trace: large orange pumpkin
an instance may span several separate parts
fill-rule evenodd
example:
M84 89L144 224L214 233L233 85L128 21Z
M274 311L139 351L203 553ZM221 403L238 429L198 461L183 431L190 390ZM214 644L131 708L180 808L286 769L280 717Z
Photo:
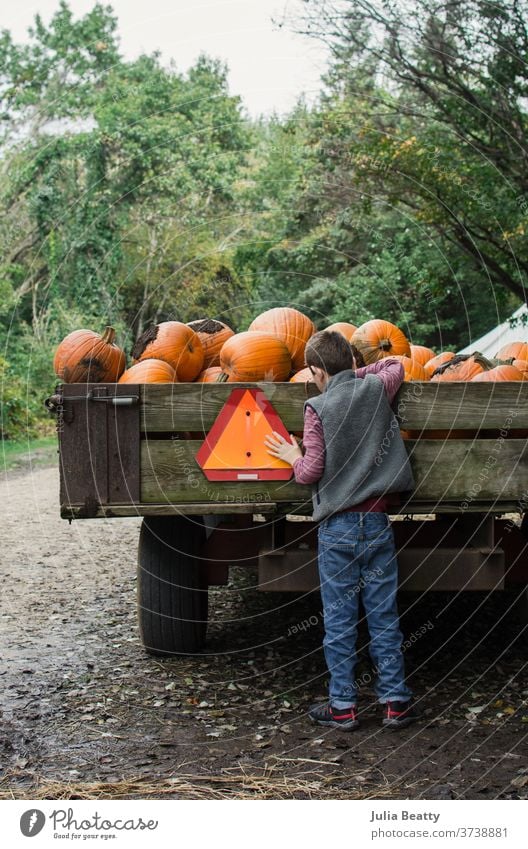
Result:
M290 378L290 382L299 383L314 382L314 377L312 373L308 367L307 367L297 372Z
M225 341L235 334L229 326L222 322L215 319L205 319L188 322L187 326L191 328L198 336L204 348L204 354L203 369L219 366L220 361L219 356L220 351Z
M522 374L524 380L528 380L528 361L519 359L513 359L511 364L519 370Z
M496 359L501 360L506 360L512 358L524 360L528 360L528 343L519 341L503 345L496 355Z
M430 377L438 367L444 364L455 357L455 353L450 351L445 351L433 357L425 363L424 368Z
M218 380L223 373L221 366L214 366L205 369L201 372L195 382L200 383L211 383L218 382Z
M287 307L278 307L266 311L255 318L248 328L249 332L258 331L273 335L284 342L290 354L293 369L298 370L304 366L304 353L307 341L315 332L315 326L309 318L296 309Z
M337 322L325 328L326 331L335 332L339 332L350 342L353 335L357 329L357 326L354 325L347 322Z
M410 344L411 354L411 358L423 366L425 366L428 361L435 357L435 353L430 348L420 345Z
M220 361L222 370L227 376L228 382L281 381L286 380L291 370L291 357L286 344L274 335L257 331L246 331L233 336L224 343L220 353Z
M202 369L204 358L204 350L199 337L192 329L182 322L174 321L166 321L147 329L134 345L132 355L135 361L140 361L152 358L163 360L171 365L176 373L177 380L182 382L193 381L198 375Z
M501 364L489 369L481 372L472 378L472 382L493 382L516 381L523 381L523 375L521 371L512 365Z
M404 367L405 374L404 379L406 382L411 381L428 381L429 379L424 367L416 360L407 356L399 356L394 357L399 360Z
M404 355L410 356L410 344L406 337L400 329L389 322L377 319L373 319L363 324L356 330L351 339L351 343L360 353L364 361L367 365L389 356Z
M119 347L114 344L115 330L111 327L106 327L102 334L89 330L83 329L74 331L66 336L59 345L54 355L54 369L57 376L66 383L109 382L116 382L127 366L125 354Z
M437 369L431 378L431 382L443 382L470 381L477 375L491 368L493 364L479 353L475 352L474 354L466 355L456 355Z
M172 366L168 363L162 360L156 359L146 359L135 364L125 371L121 377L118 383L135 383L139 384L152 383L172 383L176 382L176 374Z

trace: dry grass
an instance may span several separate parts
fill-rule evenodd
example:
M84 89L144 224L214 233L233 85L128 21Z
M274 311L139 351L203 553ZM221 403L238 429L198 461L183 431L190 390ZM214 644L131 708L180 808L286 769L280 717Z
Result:
M313 771L301 773L295 776L280 774L274 764L248 774L241 766L216 775L181 774L156 780L152 777L132 777L112 782L62 782L33 776L31 783L22 785L13 775L6 775L0 782L0 799L83 800L152 799L191 799L195 800L250 799L333 799L403 798L407 797L405 790L387 782L382 775L376 776L376 785L369 788L359 782L372 781L360 775L355 776L335 774L329 777Z

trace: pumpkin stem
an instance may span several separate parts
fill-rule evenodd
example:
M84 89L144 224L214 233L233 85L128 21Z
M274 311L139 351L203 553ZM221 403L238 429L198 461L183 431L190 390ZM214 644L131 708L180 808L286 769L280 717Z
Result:
M484 371L489 370L494 367L493 363L478 351L476 351L470 354L463 354L455 355L454 357L437 367L431 376L441 375L446 371L450 371L452 367L467 360L472 359L482 367Z
M472 354L474 361L483 367L484 370L489 370L494 367L494 363L479 352L477 351Z
M104 331L102 334L102 341L108 344L113 344L114 342L116 333L114 328L110 326L106 326Z
M387 351L391 350L392 346L390 339L387 338L379 340L378 347L383 350Z
M223 383L228 381L229 377L228 373L222 372L217 377L215 382L219 383Z

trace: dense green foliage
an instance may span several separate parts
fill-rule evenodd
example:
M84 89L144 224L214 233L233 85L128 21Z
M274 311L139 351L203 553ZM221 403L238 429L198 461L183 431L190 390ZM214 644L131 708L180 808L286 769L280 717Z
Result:
M203 56L185 76L161 65L157 56L143 56L131 63L119 58L113 13L99 4L81 20L76 21L64 3L47 27L37 18L29 46L16 46L5 32L0 43L0 66L6 69L1 85L4 134L0 202L0 275L3 369L2 432L7 435L19 434L24 424L32 425L41 408L43 386L53 386L52 351L65 333L82 326L98 329L109 323L118 327L120 342L128 346L149 322L162 318L190 319L209 311L219 313L246 297L245 287L231 271L230 240L236 180L249 148L249 130L242 118L239 99L228 94L225 68Z
M53 388L52 354L57 342L72 329L113 324L126 351L150 322L171 318L185 321L212 315L242 330L259 310L277 304L295 305L309 313L320 328L337 319L357 323L378 316L394 321L417 343L458 349L505 318L524 298L524 275L528 267L526 179L527 3L521 2L451 4L434 0L413 0L414 14L402 13L403 5L350 0L335 7L324 0L310 0L297 27L329 42L333 57L319 102L309 108L301 101L289 116L250 121L227 86L225 66L204 56L185 74L162 64L157 54L126 62L119 52L115 18L110 7L98 5L77 21L64 2L47 26L37 16L29 43L18 45L6 31L0 37L0 335L0 435L12 437L39 429L44 392Z
M291 119L273 132L279 144L270 147L270 161L262 166L261 175L271 181L281 177L274 161L285 137L298 149L286 159L297 188L279 197L274 232L268 215L264 227L255 220L255 273L262 292L303 301L321 326L326 319L361 322L375 315L394 320L419 343L461 347L508 316L525 298L524 277L528 268L526 171L528 4L523 2L453 4L434 0L412 0L411 4L345 0L338 4L320 0L307 0L305 20L297 23L301 30L328 43L334 57L318 107ZM266 252L258 236L274 242Z

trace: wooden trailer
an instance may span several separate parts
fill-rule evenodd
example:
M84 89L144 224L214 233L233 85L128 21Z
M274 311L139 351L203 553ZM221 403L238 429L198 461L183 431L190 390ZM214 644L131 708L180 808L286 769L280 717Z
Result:
M186 384L163 385L61 384L46 404L57 416L61 474L60 507L63 519L144 516L139 542L138 571L138 607L142 639L148 652L165 655L200 651L207 631L207 586L226 584L231 564L257 568L260 590L306 592L317 588L316 529L311 519L311 489L255 468L258 445L245 450L259 430L252 406L245 411L247 428L236 437L247 461L217 470L203 469L204 443L215 429L218 437L228 401L233 405L234 390L248 389L254 400L273 412L288 431L302 435L304 400L318 391L312 384ZM413 495L394 508L393 523L402 590L499 590L509 586L525 587L528 582L528 546L524 516L528 500L528 383L404 383L392 405L404 434L416 482Z

